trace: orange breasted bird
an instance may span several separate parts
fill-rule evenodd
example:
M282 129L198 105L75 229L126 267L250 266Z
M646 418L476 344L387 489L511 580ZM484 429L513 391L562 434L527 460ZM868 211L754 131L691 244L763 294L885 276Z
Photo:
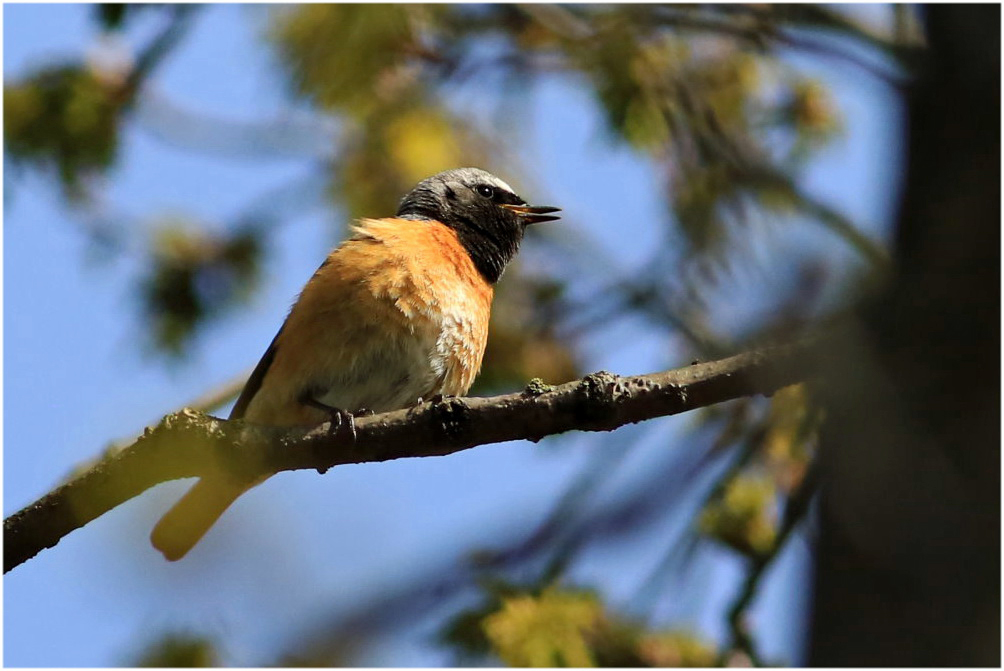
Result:
M351 427L353 411L383 412L404 408L437 395L464 395L480 369L486 344L493 287L518 250L527 225L556 219L557 207L529 206L504 181L476 167L445 171L422 181L403 198L395 218L360 219L349 238L332 252L307 282L279 331L250 376L230 415L253 424L282 427L315 426L329 419L336 425L346 419ZM241 494L259 483L221 475L204 476L160 520L151 534L152 544L171 561L182 558Z

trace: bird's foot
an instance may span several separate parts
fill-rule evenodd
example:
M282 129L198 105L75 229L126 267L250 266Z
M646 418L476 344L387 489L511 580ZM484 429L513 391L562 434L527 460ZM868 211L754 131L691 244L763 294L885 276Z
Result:
M413 413L418 411L427 404L436 405L440 404L447 398L452 398L453 396L440 394L436 394L428 399L422 397L418 397L414 405L408 411L409 416Z
M353 443L357 440L357 433L355 423L355 417L353 413L336 408L330 408L330 428L329 430L332 435L337 435L343 426L347 428Z
M353 443L357 440L357 433L355 423L355 416L350 412L330 406L319 401L310 396L306 396L300 400L305 404L329 414L329 434L333 436L338 434L343 426L347 427Z

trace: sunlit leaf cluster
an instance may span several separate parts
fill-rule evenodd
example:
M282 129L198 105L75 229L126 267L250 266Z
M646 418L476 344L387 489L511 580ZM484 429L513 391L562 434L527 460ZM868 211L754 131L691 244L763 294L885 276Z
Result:
M745 554L754 555L764 554L772 547L776 533L776 524L774 512L774 484L765 478L742 474L728 482L721 497L707 506L701 516L700 523L702 530L707 534Z
M821 412L808 396L805 385L799 384L784 388L775 394L765 411L756 411L756 420L745 415L752 407L736 406L743 416L733 415L734 422L726 423L722 438L723 443L739 443L743 445L743 459L708 500L697 522L702 533L751 558L764 557L776 548L780 509L786 497L791 496L802 483L815 448Z
M451 643L470 652L491 652L510 667L672 666L684 667L717 665L717 653L712 645L689 632L678 630L651 630L638 623L615 616L608 612L598 595L589 591L553 587L527 590L509 585L495 588L494 595L483 606L464 613L453 621L445 636Z

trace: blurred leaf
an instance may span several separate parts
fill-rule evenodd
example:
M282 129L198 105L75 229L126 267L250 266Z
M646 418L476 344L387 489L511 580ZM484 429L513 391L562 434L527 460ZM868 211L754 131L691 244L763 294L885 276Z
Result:
M565 45L572 63L591 79L597 98L606 114L610 131L638 149L651 149L668 142L670 131L663 106L669 101L662 95L666 81L681 61L686 58L687 48L685 44L670 37L643 41L632 26L618 19L617 15L609 15L598 21L594 38L587 41L571 41Z
M814 442L821 418L819 410L811 405L805 384L798 384L779 390L772 398L763 445L765 459L779 489L786 494L792 492L802 480L808 467L810 455L810 445Z
M716 652L713 646L690 633L671 631L643 635L638 642L638 654L645 665L655 667L707 667L714 666L716 662Z
M482 625L485 618L501 610L504 599L520 597L526 594L537 594L539 589L526 585L516 584L492 574L486 574L481 577L479 587L483 594L481 603L473 607L462 611L448 621L443 627L439 636L440 641L456 648L463 657L473 658L488 654L491 650L491 644Z
M836 104L827 88L820 81L810 80L800 80L792 84L787 100L780 110L781 117L795 132L795 143L790 153L790 161L803 161L810 157L813 151L827 144L841 133L843 127L842 120Z
M449 168L458 165L460 152L453 134L453 128L444 114L429 108L411 108L389 122L384 132L385 142L392 159L405 179L416 183L428 176Z
M680 175L674 184L674 197L673 206L677 221L695 252L705 252L716 249L721 249L726 238L725 218L722 214L722 209L733 209L740 195L735 172L729 166L720 163L695 165L690 167L685 174Z
M388 216L396 212L401 197L419 181L440 171L465 165L484 166L489 155L486 141L459 119L453 118L447 111L421 101L417 92L407 103L381 108L364 122L352 123L346 126L338 165L333 168L333 195L336 201L345 205L351 217Z
M587 641L589 634L598 624L602 615L602 608L595 596L586 593L566 592L548 589L538 596L524 595L504 598L501 610L483 619L484 630L494 649L504 662L511 666L526 666L541 667L564 666L579 667L596 666Z
M762 54L757 55L730 47L716 50L713 56L693 61L683 76L692 88L692 94L705 100L705 107L714 115L716 124L744 131L749 129L748 111L756 100L761 78L761 70L767 60Z
M376 107L391 99L400 99L401 87L408 85L413 75L403 69L412 55L422 50L418 27L439 9L426 5L307 4L280 9L270 33L297 91L323 107L363 119Z
M774 484L765 477L746 474L740 474L727 483L722 494L707 505L700 515L699 525L702 532L744 554L753 557L762 555L772 548L777 532Z
M153 343L168 354L179 355L206 318L218 317L220 313L251 294L258 281L261 250L261 234L252 225L230 234L216 235L192 227L186 221L167 221L160 225L155 238L148 273L141 283L141 300L153 333Z
M482 655L491 650L510 666L705 666L713 664L716 659L714 647L689 633L676 631L649 631L639 624L607 613L597 595L587 591L550 587L537 591L513 591L510 585L505 592L495 594L482 606L465 612L452 621L447 641L462 648L469 655Z
M138 667L159 668L214 667L220 665L219 656L212 641L203 637L184 634L170 634L152 644L133 664Z
M496 600L492 600L479 607L462 611L447 622L440 635L440 641L456 649L461 654L462 659L475 658L486 655L491 651L491 643L482 624L488 616L498 611L502 603Z
M45 168L55 168L66 195L75 200L83 195L82 180L90 173L101 173L113 163L118 147L118 127L126 95L119 82L103 79L90 70L76 65L66 65L46 68L24 80L4 86L4 126L5 148L13 159Z

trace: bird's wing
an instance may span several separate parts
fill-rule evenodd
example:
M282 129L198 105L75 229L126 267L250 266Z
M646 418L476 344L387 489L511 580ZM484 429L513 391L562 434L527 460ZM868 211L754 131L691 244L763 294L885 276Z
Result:
M288 315L286 320L273 339L249 377L230 414L228 419L240 419L244 417L248 407L255 395L261 388L263 381L275 358L277 350L277 344L288 320ZM311 278L312 281L331 261L330 254L320 265Z
M228 419L238 419L243 418L248 406L261 386L263 380L275 357L277 349L277 342L283 329L278 332L252 372L236 402L230 414Z

